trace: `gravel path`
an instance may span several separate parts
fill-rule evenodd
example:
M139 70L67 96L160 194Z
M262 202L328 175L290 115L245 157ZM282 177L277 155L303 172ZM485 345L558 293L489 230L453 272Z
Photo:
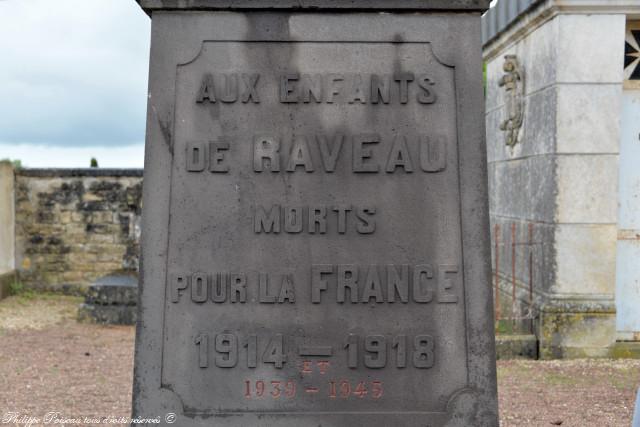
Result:
M37 296L33 297L13 297L0 303L0 418L11 411L26 417L38 417L42 419L47 412L60 411L59 417L78 418L128 417L130 412L134 332L134 327L109 327L76 323L74 319L78 298ZM501 426L551 426L556 425L582 427L589 426L600 427L613 426L628 427L632 416L635 391L640 384L640 360L574 360L570 361L499 361L498 368Z

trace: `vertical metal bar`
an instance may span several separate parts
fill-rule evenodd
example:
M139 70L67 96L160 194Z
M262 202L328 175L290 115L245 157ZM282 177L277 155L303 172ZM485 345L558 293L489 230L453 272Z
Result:
M500 229L500 225L496 224L494 228L495 256L495 268L494 272L495 276L495 308L496 320L499 320L501 316L500 298L499 293L500 292L499 285L499 254L500 248L499 243Z
M529 257L529 304L532 308L533 300L533 242L533 224L529 222L528 227L528 235Z
M534 250L533 237L533 223L528 223L528 238L529 260L529 290L528 313L530 329L530 332L533 333L533 269L533 254Z
M515 328L516 306L516 226L515 222L512 222L511 227L511 240L512 252L511 256L512 272L512 305L511 309L512 313L513 325Z

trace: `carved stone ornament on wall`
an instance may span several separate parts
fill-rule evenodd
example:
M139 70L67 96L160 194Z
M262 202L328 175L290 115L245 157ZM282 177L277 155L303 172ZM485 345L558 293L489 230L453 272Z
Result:
M500 129L505 132L505 141L506 145L512 148L518 143L519 132L523 124L524 112L524 74L516 55L506 55L503 69L505 73L499 81L499 86L505 88L506 94L506 117L500 125Z

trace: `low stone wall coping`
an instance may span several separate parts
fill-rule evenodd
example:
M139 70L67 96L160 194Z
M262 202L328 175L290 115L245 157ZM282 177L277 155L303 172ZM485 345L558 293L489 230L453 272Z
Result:
M28 177L45 177L49 178L54 177L143 177L143 169L128 169L106 168L22 168L15 171L16 175Z

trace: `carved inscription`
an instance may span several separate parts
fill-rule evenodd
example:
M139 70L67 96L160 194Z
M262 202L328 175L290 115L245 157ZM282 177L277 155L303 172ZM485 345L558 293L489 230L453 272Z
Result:
M287 73L279 75L278 84L278 98L281 103L308 103L389 104L406 104L411 100L421 104L434 104L437 98L434 79L427 74L415 74L410 72L383 75L345 74L313 74ZM196 97L196 103L259 103L261 90L259 73L239 73L221 74L207 73L203 75L200 87Z
M279 137L272 135L255 135L252 141L238 141L231 146L228 137L223 137L218 141L189 141L186 147L186 171L197 172L228 173L233 159L228 159L238 147L253 146L252 165L247 165L255 172L281 172L292 173L301 171L308 173L318 172L331 173L335 172L338 165L354 173L412 173L416 171L428 173L435 173L444 171L446 167L446 139L441 136L414 136L398 134L390 138L383 138L378 133L368 133L348 135L339 133L334 135L317 134L295 136L292 141L282 141Z
M296 301L296 286L304 286L309 290L310 302L318 305L327 301L341 304L382 303L454 304L458 302L455 280L459 273L459 267L455 264L427 264L413 265L405 264L373 265L365 266L353 264L317 264L311 266L310 274L304 282L297 283L293 275L260 273L254 274L221 272L209 273L198 272L189 274L183 273L173 274L171 280L171 302L178 303L184 300L200 304L208 302L213 303L240 303L255 302L267 304L277 304L292 303Z
M348 367L355 370L360 364L373 369L382 369L387 367L387 362L393 360L392 366L399 369L410 367L418 369L428 369L434 367L435 355L435 339L429 335L418 335L414 337L403 335L388 338L383 335L368 335L361 337L350 333L340 345L335 346L340 351L335 356L345 358ZM289 360L288 354L295 351L285 339L283 334L275 334L259 346L257 334L250 334L245 339L229 333L220 333L211 338L206 332L195 336L196 355L197 363L200 368L209 368L211 359L216 368L233 368L239 363L245 363L247 368L254 369L258 367L258 359L263 364L271 364L277 369L282 369ZM318 361L302 360L300 367L300 374L311 374L315 362L320 374L324 375L329 371L330 361ZM297 351L300 356L307 356L300 346ZM328 347L333 354L333 345ZM411 345L409 352L407 344L409 341Z
M376 212L376 207L360 207L349 205L321 206L307 206L297 207L273 205L267 208L260 206L255 207L254 222L254 230L256 234L278 234L282 232L294 234L304 232L311 234L325 234L329 230L335 230L339 234L346 234L347 230L356 232L360 234L372 234L376 228L374 216Z
M306 347L296 347L281 334L277 333L260 341L255 333L242 337L227 333L220 333L212 335L205 332L197 335L194 339L195 349L193 362L201 369L218 368L229 369L241 364L252 370L262 365L271 365L277 370L283 370L287 363L296 363L299 376L287 379L257 380L245 380L242 386L245 399L294 399L300 390L304 393L321 394L330 399L369 398L376 400L384 396L383 381L370 377L366 380L355 381L333 377L333 362L329 360L316 360L302 359L295 362L290 361L290 355L307 356ZM361 366L375 370L381 370L386 368L405 369L431 369L435 363L435 340L431 335L425 334L410 337L405 335L387 336L380 334L372 334L361 337L353 334L348 334L341 344L326 347L330 356L344 359L349 369L354 370ZM310 375L313 379L320 377L319 384L305 380L303 387L300 383L300 379Z

